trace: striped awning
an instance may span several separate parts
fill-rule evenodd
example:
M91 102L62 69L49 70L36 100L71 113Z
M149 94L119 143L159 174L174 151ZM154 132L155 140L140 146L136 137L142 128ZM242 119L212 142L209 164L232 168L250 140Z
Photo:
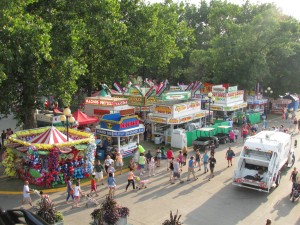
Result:
M31 143L48 144L54 144L63 143L67 142L67 136L58 130L53 126L41 134L37 136L29 141ZM69 142L74 140L69 138Z

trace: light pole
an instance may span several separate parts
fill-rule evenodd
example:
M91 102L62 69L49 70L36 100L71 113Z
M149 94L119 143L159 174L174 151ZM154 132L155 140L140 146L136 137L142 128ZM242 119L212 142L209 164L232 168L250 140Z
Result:
M76 122L75 121L74 117L72 116L71 111L67 106L63 111L63 115L60 116L60 120L63 122L67 121L66 122L67 132L67 141L69 141L69 122L72 123Z
M273 93L273 89L272 91L271 87L267 87L266 91L265 89L266 96L269 92L271 96ZM270 112L269 105L269 97L267 102L268 104L267 103L266 113L266 115L269 110Z
M209 118L209 123L211 123L211 119L210 112L211 103L214 103L215 99L213 96L212 92L209 92L205 98L206 102L208 102L208 107L209 113L208 120Z

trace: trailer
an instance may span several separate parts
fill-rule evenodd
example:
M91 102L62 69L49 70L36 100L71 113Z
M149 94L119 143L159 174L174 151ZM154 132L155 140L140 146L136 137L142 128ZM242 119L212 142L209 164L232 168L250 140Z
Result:
M236 170L234 172L233 181L233 185L270 193L271 188L277 187L280 184L281 172L285 167L292 167L295 161L294 150L292 144L292 135L278 131L262 131L257 134L246 139L238 161Z

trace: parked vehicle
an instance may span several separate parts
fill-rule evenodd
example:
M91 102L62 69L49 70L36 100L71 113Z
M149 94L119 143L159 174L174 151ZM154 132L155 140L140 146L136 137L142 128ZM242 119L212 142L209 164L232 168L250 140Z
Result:
M289 134L277 131L263 131L246 139L238 161L236 170L234 171L233 184L238 186L252 189L267 192L269 192L272 187L276 187L280 184L281 172L286 166L290 167L293 166L295 160L294 151L292 147L292 136Z
M214 136L218 138L220 144L225 144L229 142L229 137L228 132L231 128L231 126L218 126L218 130L219 132L215 135Z
M197 139L192 142L194 151L195 150L199 149L202 151L209 149L209 148L213 142L216 148L219 147L219 142L218 138L212 135L212 133L214 130L214 128L201 128L196 130L197 138Z

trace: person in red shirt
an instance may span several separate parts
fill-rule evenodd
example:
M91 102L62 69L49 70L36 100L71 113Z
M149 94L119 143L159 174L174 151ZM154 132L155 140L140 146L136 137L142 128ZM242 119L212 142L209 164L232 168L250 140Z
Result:
M242 130L242 131L243 143L247 137L249 132L247 128L245 126Z
M96 196L98 196L97 191L97 187L96 182L95 175L93 172L91 182L91 190L90 194L92 194L93 190L96 194Z
M167 159L168 161L167 166L167 170L171 169L170 168L170 164L172 160L173 154L173 152L171 148L167 151L166 155L167 153Z

